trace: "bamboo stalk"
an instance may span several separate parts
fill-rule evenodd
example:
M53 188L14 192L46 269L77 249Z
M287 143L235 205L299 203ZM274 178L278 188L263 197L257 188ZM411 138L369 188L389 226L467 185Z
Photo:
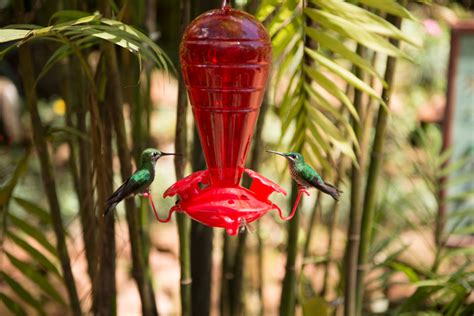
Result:
M181 305L181 315L187 316L191 315L192 309L191 284L192 286L191 271L190 234L190 221L185 214L181 213L176 214L180 247L180 262L181 272L180 283ZM177 110L177 117L175 137L175 151L181 154L176 156L174 161L177 180L184 177L184 170L186 165L187 151L187 125L186 118L188 101L187 100L187 94L184 82L181 73L179 73L178 99ZM180 0L180 34L183 34L185 28L190 20L191 5L190 0Z
M104 218L101 231L99 261L99 272L96 278L96 288L99 292L97 311L97 315L116 315L117 311L116 298L116 279L115 275L116 269L116 252L115 229L115 221L113 216L108 216ZM98 148L94 150L95 160L99 163L96 167L96 176L98 195L97 204L100 210L101 215L104 208L106 198L112 194L113 188L112 149L112 132L110 128L103 128L101 135L96 144ZM104 126L113 119L109 107L104 101L114 93L107 88L107 94L105 98L100 100L100 104L94 102L93 106L98 106L99 111L98 124ZM102 70L99 77L103 80L106 80L106 72Z
M296 302L296 262L298 250L297 245L300 221L300 212L296 211L294 216L288 224L287 258L285 270L285 276L283 282L280 303L280 315L293 315ZM303 59L303 64L301 67L302 74L306 83L311 84L312 80L304 71L304 67L308 67L315 66L313 61L309 56L305 55ZM292 186L290 202L290 208L295 203L299 189L295 181L292 181ZM304 34L304 46L313 49L317 49L317 43L310 38L307 34ZM303 10L307 7L312 8L317 8L314 3L307 1L303 1ZM312 27L316 27L313 21L306 16L305 17L305 25ZM300 145L299 148L292 149L297 152L303 151ZM303 88L300 93L307 94Z
M193 220L191 222L191 276L193 281L191 297L192 296L193 315L206 315L210 313L212 273L212 259L213 237L213 229ZM192 171L203 170L206 166L199 140L199 136L196 128L194 125L193 132L192 161Z
M350 205L349 224L347 236L347 243L345 257L345 267L344 308L344 316L354 316L356 309L357 271L357 262L360 234L361 213L362 181L366 157L366 153L361 151L357 151L354 146L357 164L353 162L351 174L351 188ZM354 106L360 118L364 116L362 102L363 93L358 88L354 92ZM362 137L362 129L360 123L354 120L353 123L355 133L359 144ZM358 43L356 52L363 58L366 58L367 49ZM355 75L361 79L364 75L363 70L359 67L355 67Z
M75 164L75 157L78 156L78 166L72 166L71 173L76 173L80 174L75 182L76 183L79 206L79 218L80 216L86 258L88 266L88 272L91 282L94 277L96 238L96 219L92 205L92 182L90 162L91 161L90 152L90 141L79 137L74 141L77 143L79 150L75 152L72 140L69 145L71 149L70 156L70 164ZM75 59L70 58L66 66L66 87L65 98L67 106L67 114L69 111L67 122L68 126L76 128L81 131L87 131L86 116L87 110L83 105L83 79L82 75L77 76L82 72L80 67ZM71 115L74 113L76 117L76 123L74 127ZM74 72L75 80L71 79Z
M245 265L246 245L246 241L248 233L246 229L240 234L235 255L232 270L233 268L233 278L231 281L231 315L240 315L245 311L243 299L244 270L243 269ZM261 156L264 147L263 142L262 134L268 107L268 101L266 97L261 106L258 120L256 124L250 164L249 168L256 171L259 171L261 160ZM245 178L244 184L245 188L250 186L250 178ZM263 297L261 297L262 307L263 305Z
M220 315L230 315L230 308L231 304L230 299L230 280L229 280L232 276L232 267L233 257L231 251L231 242L230 238L225 231L222 233L223 239L223 244L222 251L223 255L222 259L221 278L220 301Z
M322 193L321 191L317 191L317 196L313 207L308 225L308 230L306 236L306 238L303 250L303 261L308 255L314 229L316 225L316 220L320 217L321 213L321 203ZM301 269L302 271L303 269L303 263ZM321 176L324 178L324 175Z
M287 260L285 268L285 276L283 281L279 311L281 316L292 315L293 316L296 298L296 268L297 246L300 217L300 212L296 210L294 217L288 223L288 229L287 254ZM295 182L293 180L290 201L290 207L295 203L298 192L298 188Z
M191 263L192 291L192 311L193 315L206 315L210 313L211 305L212 261L213 245L213 236L214 232L213 228L205 226L198 222L191 220ZM206 166L196 127L193 127L193 133L192 156L192 171L203 170ZM192 6L191 10L192 12L191 16L196 16L207 10L213 9L219 6L219 0L213 0L209 1L192 1L190 5Z
M107 66L108 76L108 89L115 91L110 97L108 101L111 108L112 115L116 137L116 142L120 163L122 180L125 181L132 174L131 157L127 141L125 125L125 121L123 115L123 99L121 91L120 76L118 65L117 58L113 44L107 44L104 49L104 53ZM144 260L142 238L138 224L140 215L137 211L133 199L125 200L126 215L131 246L132 258L132 274L137 284L142 304L142 311L143 315L157 315L157 309L151 281L147 272L147 266Z
M375 136L371 152L371 158L367 181L367 185L364 198L364 204L362 216L362 224L360 244L359 248L357 282L358 283L357 300L357 311L356 315L361 315L362 309L362 302L364 287L363 287L366 268L368 260L368 252L371 241L376 195L377 182L382 162L383 149L385 138L385 133L388 122L388 109L384 106L379 106L379 110L377 119ZM389 56L387 58L385 74L384 78L388 85L382 92L382 98L388 106L393 89L393 84L396 62L396 58ZM393 24L397 29L401 27L402 18L392 15L387 15L387 21ZM390 42L395 46L399 46L399 41L395 39L390 39ZM402 0L402 5L406 5L406 0Z
M193 282L192 289L192 297L193 315L208 315L211 310L211 295L212 271L213 229L193 220L191 222L191 274Z
M93 80L89 80L91 89L89 106L89 110L91 114L91 133L93 160L93 171L97 196L96 206L100 215L98 228L99 228L96 252L97 264L95 268L92 288L93 300L93 304L92 308L95 315L116 315L116 291L115 272L116 268L115 235L115 225L113 216L104 217L103 215L106 198L111 195L113 187L112 154L112 136L111 129L105 128L107 122L111 122L111 116L108 108L104 102L108 96L104 94L110 92L100 88L100 93L98 87L105 87L106 77L105 72L105 64L103 61L103 54L101 54L98 64L99 65ZM92 75L91 70L87 64L82 61L83 66L89 79Z
M71 310L74 315L78 316L82 314L81 308L72 271L68 252L66 242L60 207L56 189L55 179L51 162L48 151L48 146L45 137L43 127L37 106L37 98L34 86L33 61L30 44L24 44L19 50L20 68L26 99L26 103L29 111L33 130L33 139L39 158L41 169L41 174L44 187L50 210L54 232L56 237L56 246L63 273L63 277L68 293ZM22 4L19 4L20 12L23 11Z
M326 256L326 261L324 265L324 272L323 283L321 293L321 297L325 298L328 291L328 285L331 263L332 265L332 251L334 239L334 236L337 225L338 216L340 205L341 204L334 200L330 213L331 215L328 226L328 242ZM346 171L345 157L341 157L338 163L337 170L339 171L335 182L335 187L340 187L342 178Z
M258 282L257 289L258 295L260 302L260 308L259 315L263 316L265 312L265 303L264 290L265 286L264 269L264 241L262 237L261 222L257 221L256 225L257 237L257 260Z

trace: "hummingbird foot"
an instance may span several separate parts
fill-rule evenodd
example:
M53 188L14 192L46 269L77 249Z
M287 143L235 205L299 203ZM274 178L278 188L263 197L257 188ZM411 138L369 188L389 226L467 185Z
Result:
M151 194L150 188L147 188L147 190L146 188L142 194L143 197L148 198L152 195Z
M299 191L302 193L304 193L308 196L310 196L310 193L306 190L307 189L302 187L298 189L300 190Z

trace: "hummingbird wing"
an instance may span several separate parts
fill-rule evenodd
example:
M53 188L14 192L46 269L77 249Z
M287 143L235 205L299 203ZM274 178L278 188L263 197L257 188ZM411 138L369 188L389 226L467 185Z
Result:
M339 200L341 191L331 184L325 182L319 174L313 169L309 166L305 169L303 173L303 178L307 181L314 187L323 192L330 195L331 196L337 201Z
M112 209L121 201L131 195L136 194L142 192L148 187L151 182L151 174L148 170L144 169L138 170L130 177L109 197L106 202L106 210L104 214L105 215Z

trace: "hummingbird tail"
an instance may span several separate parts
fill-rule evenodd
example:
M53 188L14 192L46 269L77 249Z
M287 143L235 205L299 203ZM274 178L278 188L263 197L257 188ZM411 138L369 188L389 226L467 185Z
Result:
M106 204L106 208L104 214L104 218L108 214L110 210L114 209L118 203L119 202L111 202L113 203L108 203Z
M344 192L338 189L334 186L328 183L324 182L324 183L321 189L323 192L329 194L334 200L339 201L340 195Z

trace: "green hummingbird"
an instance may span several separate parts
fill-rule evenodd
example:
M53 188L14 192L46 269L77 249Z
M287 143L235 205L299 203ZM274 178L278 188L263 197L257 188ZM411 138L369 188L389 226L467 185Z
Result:
M337 201L338 201L342 192L331 184L325 182L319 174L309 165L305 162L303 157L301 153L296 152L282 153L277 151L267 150L267 152L273 153L284 157L288 160L290 172L292 177L294 181L296 181L299 187L304 189L308 188L313 187L333 197Z
M155 176L155 167L156 163L160 157L168 155L177 155L174 153L165 153L153 148L148 148L143 151L141 155L141 160L139 168L106 200L106 208L104 216L120 202L124 199L132 195L144 193L148 193L149 187L153 181Z

